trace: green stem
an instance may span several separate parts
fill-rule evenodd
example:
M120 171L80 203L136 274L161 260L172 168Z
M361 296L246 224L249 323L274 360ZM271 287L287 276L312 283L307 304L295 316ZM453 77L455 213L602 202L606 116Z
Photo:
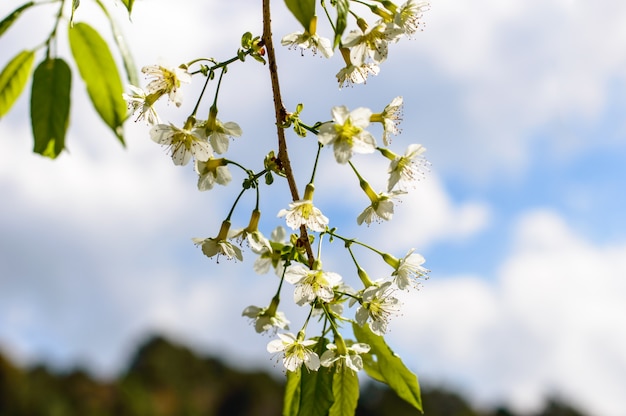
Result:
M313 127L309 126L305 124L300 120L299 122L300 126L304 128L306 130L316 135L320 134L319 133L319 130L318 130Z
M372 203L376 203L379 199L379 197L369 184L360 174L356 168L351 161L348 161L348 162L350 166L358 177L360 186L366 194L371 201Z
M368 249L382 256L386 254L387 253L382 252L371 246L355 239L350 239L337 234L331 229L329 229L324 232L336 238L337 238L343 241L348 246L352 244L356 244Z
M241 60L236 56L227 60L216 64L208 69L208 72L217 70L218 69L226 66L236 61L237 61ZM215 62L215 60L208 58L199 58L194 60L193 60L186 64L186 66L190 66L195 63L197 62L204 61ZM245 51L244 53L248 55L252 52L250 51ZM202 72L200 70L196 72L191 73L193 74Z
M192 113L193 116L195 117L196 114L203 96L205 92L207 86L211 78L210 75L207 75L206 79L198 99Z
M230 220L235 208L239 201L241 197L247 189L246 188L242 188L241 192L239 194L233 204L233 205L230 210L226 219L226 221L230 221Z
M55 39L56 42L56 34L57 30L63 15L63 9L65 4L65 0L61 0L61 4L58 11L55 24L45 43L47 46L46 55L46 59L50 59L51 51L51 44ZM56 53L56 49L53 53L54 56ZM56 48L56 43L55 41L54 47Z
M358 275L365 287L369 287L369 286L373 285L373 283L363 268L361 268L358 262L355 257L350 245L348 245L347 248L354 263L356 267Z
M334 33L335 31L336 33L336 27L329 13L324 0L322 0L321 3L322 8L323 8L329 22Z
M308 323L312 315L313 309L314 309L312 304L308 315L302 327L301 332L305 332L306 328L308 325Z
M316 156L312 173L309 183L314 183L314 180L318 163L319 158L323 144L321 144L318 140L318 147Z
M227 70L227 67L224 67L220 73L220 75L218 79L218 83L217 85L213 103L212 107L217 107L217 100L221 83L223 76Z
M226 164L230 164L234 165L238 167L247 173L249 173L249 170L244 167L240 164L234 161L228 159L224 159L224 163Z

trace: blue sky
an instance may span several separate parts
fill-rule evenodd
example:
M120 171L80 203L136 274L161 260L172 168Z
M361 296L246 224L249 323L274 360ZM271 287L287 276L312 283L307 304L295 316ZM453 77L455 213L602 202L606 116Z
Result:
M534 409L548 393L558 393L593 415L620 415L625 404L620 386L626 385L626 228L624 183L626 179L626 32L622 29L626 5L616 0L588 3L565 0L500 2L433 0L423 33L392 47L380 74L363 86L338 90L334 76L341 65L338 55L329 63L311 54L279 50L279 65L287 107L305 102L304 119L327 120L332 105L365 106L377 111L399 94L405 99L403 134L395 138L391 148L402 153L409 143L422 143L432 170L398 206L393 221L364 228L356 226L355 217L367 203L351 176L325 152L317 179L316 202L343 232L380 243L399 257L412 247L425 256L432 276L418 293L404 299L404 313L390 324L390 343L425 382L450 384L480 404L506 402L521 409ZM75 78L68 153L53 162L32 154L27 93L0 123L0 221L0 349L22 363L44 360L61 368L82 363L100 375L110 375L123 366L135 343L152 331L161 331L210 353L223 353L234 364L274 368L264 348L270 338L258 336L240 315L245 306L268 302L274 277L254 275L250 263L215 262L202 256L189 238L214 235L227 212L234 187L220 188L207 194L197 192L192 168L177 168L149 138L146 125L127 124L128 149L123 150L90 109L80 80ZM258 2L246 0L234 11L228 3L188 0L184 7L172 8L169 1L137 2L132 24L124 27L140 67L163 59L175 64L204 54L227 59L244 31L260 32ZM230 69L221 92L220 119L238 121L245 133L230 148L249 159L248 144L273 138L267 74L251 63ZM48 30L53 11L43 8L27 13L0 41L0 62L5 63L21 48L37 45ZM275 38L299 29L277 1ZM374 183L384 184L380 163L359 157L354 160ZM272 216L287 203L264 198L262 211L270 221L265 233L282 222ZM92 22L95 17L89 2L82 2L76 19ZM351 269L332 256L324 263L348 277ZM370 274L382 276L387 270L374 260L366 260ZM180 121L185 116L165 107L161 115ZM20 4L12 0L0 6L2 16ZM311 149L308 142L291 138L293 148ZM193 85L185 90L185 105L193 105ZM302 311L285 305L294 323ZM207 36L194 37L202 28L210 28ZM67 57L67 48L61 41L59 53ZM354 207L341 203L346 197L356 202ZM244 209L234 220L247 221Z

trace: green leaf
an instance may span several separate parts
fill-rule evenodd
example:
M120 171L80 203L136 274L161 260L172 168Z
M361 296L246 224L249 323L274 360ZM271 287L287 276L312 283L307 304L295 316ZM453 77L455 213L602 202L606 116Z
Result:
M386 381L380 370L378 363L375 359L374 355L369 352L361 355L363 362L363 367L367 374L373 379L382 383L386 383Z
M10 27L17 19L22 13L25 10L36 4L32 1L31 1L24 4L16 9L1 21L0 22L0 36L2 36Z
M17 100L24 88L32 67L34 59L34 52L25 50L16 55L7 65L0 74L0 118L6 114Z
M96 110L105 123L112 129L123 145L122 125L126 117L126 104L122 97L123 88L116 64L106 43L96 31L86 23L77 23L69 31L69 40L73 56L82 77L86 84L89 96Z
M134 3L134 0L121 0L122 2L126 7L128 11L130 17Z
M417 376L411 372L385 342L383 337L372 333L367 324L362 327L353 323L353 328L354 334L358 341L370 345L370 353L376 355L380 373L384 378L386 383L395 391L397 395L423 413L421 399L421 395Z
M309 31L309 26L312 19L315 15L315 0L284 0L288 8L294 16L304 27L305 31Z
M359 383L357 374L353 371L348 369L343 369L334 374L332 387L335 400L328 413L329 416L335 416L354 415L358 403L359 393Z
M69 120L71 80L71 71L67 63L59 58L55 59L47 59L40 63L36 69L33 78L30 109L31 117L31 122L34 138L34 152L54 159L65 149L65 135Z
M121 55L128 81L131 85L138 86L140 85L137 69L125 36L123 34L119 26L113 17L109 14L107 9L101 1L97 0L97 4L100 6L110 23L112 33L118 49Z
M328 368L322 367L317 371L302 371L300 409L299 416L326 416L334 400L333 391L333 379L334 373Z
M333 48L337 47L339 44L342 36L347 26L347 21L350 7L349 6L349 0L337 0L336 6L337 12L337 18L335 28L335 35Z
M301 393L301 377L302 371L300 367L296 372L287 371L287 382L285 388L283 408L283 416L296 416L299 414Z

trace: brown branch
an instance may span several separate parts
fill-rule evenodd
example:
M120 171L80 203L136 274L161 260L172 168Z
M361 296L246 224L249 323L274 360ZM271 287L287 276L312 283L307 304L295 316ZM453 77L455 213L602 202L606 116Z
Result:
M287 112L283 104L278 77L278 73L275 52L272 39L271 26L270 0L263 0L263 32L262 39L267 52L268 64L270 74L274 105L277 131L278 145L278 158L284 171L293 200L296 201L300 199L294 175L292 170L286 143L284 131L282 127L287 117ZM309 267L313 268L314 257L307 233L307 229L305 225L301 225L299 242L305 249L308 257Z

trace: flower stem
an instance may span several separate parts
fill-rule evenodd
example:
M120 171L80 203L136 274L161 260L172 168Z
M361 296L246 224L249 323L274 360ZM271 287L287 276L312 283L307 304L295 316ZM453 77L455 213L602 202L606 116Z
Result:
M348 162L350 166L358 177L360 186L366 194L371 201L372 203L376 203L379 199L379 197L369 184L360 174L356 168L351 161L348 161Z
M386 254L387 253L382 252L379 250L369 245L354 239L350 239L337 234L332 230L334 229L329 229L324 232L332 236L338 238L346 243L347 246L352 244L356 244L366 248L382 256Z
M231 208L226 219L226 221L230 221L230 220L235 208L239 201L241 197L247 189L246 188L242 188L241 192L239 194L236 199Z
M319 158L323 144L321 144L318 140L318 148L316 156L312 173L311 178L309 182L312 184L314 181L315 176Z

